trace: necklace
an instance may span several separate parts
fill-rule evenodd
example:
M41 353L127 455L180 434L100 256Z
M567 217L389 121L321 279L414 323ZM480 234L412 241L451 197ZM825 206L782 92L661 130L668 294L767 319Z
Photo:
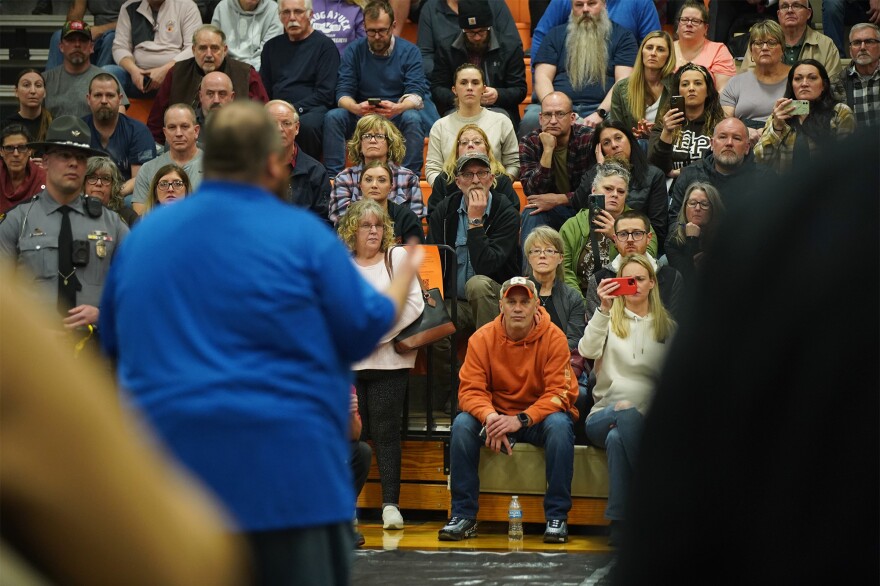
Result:
M66 287L68 284L68 280L69 280L71 276L73 276L76 271L76 267L74 267L72 271L67 275L66 276L58 270L58 275L63 279L63 283Z

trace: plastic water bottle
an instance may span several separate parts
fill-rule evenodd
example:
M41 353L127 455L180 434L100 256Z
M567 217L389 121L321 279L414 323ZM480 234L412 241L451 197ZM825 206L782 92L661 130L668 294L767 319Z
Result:
M518 496L514 495L511 499L509 507L509 525L508 536L510 541L523 541L522 509L518 500Z

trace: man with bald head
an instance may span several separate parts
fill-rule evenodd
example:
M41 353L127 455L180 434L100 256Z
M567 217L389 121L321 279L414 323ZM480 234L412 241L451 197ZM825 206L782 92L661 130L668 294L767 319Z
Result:
M164 144L165 140L162 128L165 109L172 103L186 103L197 107L201 100L199 92L203 78L213 72L220 72L228 76L232 84L233 90L240 97L246 96L250 99L266 103L269 99L261 78L255 69L247 63L229 57L225 33L219 27L209 24L198 27L192 37L192 47L193 57L176 63L166 76L157 94L150 112L147 125L157 143Z
M768 179L772 172L762 166L758 166L750 154L751 148L747 126L737 118L730 117L725 119L715 127L711 141L711 153L683 170L670 189L669 226L674 226L687 189L691 183L698 181L708 182L718 189L723 199L736 198L738 193L756 188L758 184Z
M300 207L310 209L321 219L330 223L328 217L328 208L331 188L328 173L323 165L300 148L296 141L300 128L300 120L297 111L290 103L283 100L273 100L266 104L266 110L275 122L280 134L284 155L289 171L289 185L285 195L285 200Z
M231 79L227 74L218 71L214 71L205 75L200 85L199 94L199 108L197 111L197 121L200 125L204 125L207 117L213 112L232 102L235 98L235 93Z

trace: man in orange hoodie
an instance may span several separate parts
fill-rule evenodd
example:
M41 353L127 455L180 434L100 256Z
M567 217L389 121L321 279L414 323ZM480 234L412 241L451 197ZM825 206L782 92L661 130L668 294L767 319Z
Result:
M546 525L544 542L563 543L567 541L567 516L571 507L574 443L573 423L578 417L575 401L578 395L578 386L569 365L570 354L565 334L551 322L549 314L540 306L534 282L523 277L513 277L502 285L500 297L500 315L493 321L480 328L469 340L468 351L460 372L459 403L462 411L453 422L450 444L452 507L452 517L439 533L439 540L454 541L476 536L479 489L478 469L481 444L497 452L511 453L516 440L545 447L547 487L544 502Z

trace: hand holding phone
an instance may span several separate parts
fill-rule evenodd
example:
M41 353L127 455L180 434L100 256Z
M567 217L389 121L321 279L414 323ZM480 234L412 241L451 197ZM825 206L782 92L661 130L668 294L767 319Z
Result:
M367 100L368 104L372 107L376 107L380 106L381 102L381 98L368 98Z
M808 115L810 111L810 102L807 100L792 100L789 107L788 115L795 116Z
M590 210L592 214L596 214L599 211L605 209L605 194L590 194L588 197L588 205Z
M684 97L679 95L675 95L670 98L670 109L676 109L680 112L684 112L685 104Z
M617 277L608 279L607 282L612 283L618 283L618 288L608 293L609 296L620 296L631 295L637 293L637 289L636 282L634 277Z
M487 431L485 426L483 426L480 432L479 436L481 440L485 443L487 442ZM511 435L507 435L507 439L511 450L512 450L516 443L516 439ZM510 453L505 445L502 441L500 450L503 454L507 455Z
M145 92L147 91L149 87L151 82L151 78L150 74L145 74L143 77L142 83L143 91Z

